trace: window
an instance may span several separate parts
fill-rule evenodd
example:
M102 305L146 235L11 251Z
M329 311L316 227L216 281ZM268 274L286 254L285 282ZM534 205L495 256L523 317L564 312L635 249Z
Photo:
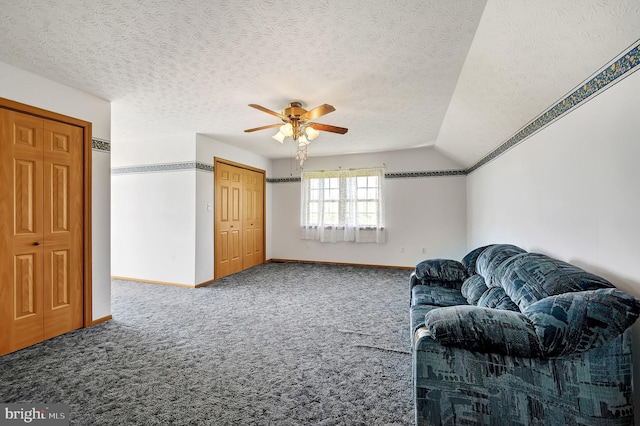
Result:
M347 170L312 172L302 172L301 216L302 238L319 240L325 242L349 241L385 243L383 186L384 174L384 169L359 169L357 170Z

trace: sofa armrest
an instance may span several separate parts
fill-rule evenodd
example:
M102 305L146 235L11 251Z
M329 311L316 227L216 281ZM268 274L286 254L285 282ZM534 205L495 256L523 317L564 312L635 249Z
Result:
M460 305L435 309L426 313L425 318L425 325L430 331L432 338L445 346L453 346L474 351L529 357L538 357L542 354L538 337L535 329L526 316L519 312L465 305Z
M442 287L449 288L460 289L464 280L468 277L466 269L462 263L458 261L449 259L428 259L417 264L415 270L415 277L420 284L427 285L436 285Z
M601 345L621 334L634 323L640 314L640 300L629 294L614 288L565 293L545 298L528 306L523 312L529 319L539 337L541 348L546 356L562 356L585 351Z
M633 424L633 397L630 372L631 360L631 342L629 330L602 346L580 354L556 358L533 358L476 352L460 348L440 345L426 330L418 330L412 356L414 395L417 425L452 424L522 424L541 425L566 424L568 419L577 424Z

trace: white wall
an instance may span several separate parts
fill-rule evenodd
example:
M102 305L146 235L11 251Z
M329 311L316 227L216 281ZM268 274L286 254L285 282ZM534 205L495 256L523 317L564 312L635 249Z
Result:
M638 132L634 125L640 115L640 73L635 73L468 176L468 249L491 242L510 242L529 250L540 251L576 264L613 280L624 289L640 296L640 270L636 267L640 254L640 192L637 187L640 180Z
M196 258L195 275L197 284L212 280L214 276L214 247L213 232L214 214L213 210L207 210L207 204L213 205L214 177L212 172L198 170L196 178ZM196 139L196 160L202 163L213 165L214 157L220 158L264 170L269 178L271 173L271 160L218 141L209 137L197 134ZM267 183L265 196L266 224L266 260L271 257L271 191L270 185Z
M394 266L413 266L420 261L432 257L443 257L459 259L466 253L466 198L465 176L401 178L385 179L385 207L387 238L386 244L325 243L300 239L300 182L272 183L272 258L280 259L303 260ZM422 148L411 150L332 157L312 157L304 166L305 170L332 170L340 168L385 167L385 173L460 170L460 166L433 148ZM301 172L288 159L274 161L274 178L299 177Z
M128 173L113 173L112 178L112 263L111 274L118 277L163 282L191 286L195 285L195 200L196 172L194 168L182 170L174 169L159 171L152 168L158 164L175 164L195 160L195 136L191 134L179 134L149 138L145 140L113 141L112 146L112 167L138 166L151 168ZM114 110L118 107L114 102Z
M196 170L191 170L122 174L113 174L112 179L112 222L112 276L141 280L147 280L192 286L195 282L194 268L195 262L195 178Z
M110 195L111 191L110 156L109 152L93 150L92 155L92 300L92 311L93 319L100 319L111 315L111 202Z
M194 133L178 133L170 135L151 136L147 139L139 140L122 140L114 139L111 144L112 160L112 167L134 166L156 164L161 164L194 161L196 153ZM113 102L113 110L117 111L119 107L118 102ZM114 127L118 124L114 122Z
M17 68L0 61L0 97L91 122L93 137L107 141L110 141L111 111L109 102L88 94ZM92 155L92 279L93 288L92 295L93 320L111 315L110 285L110 241L108 237L110 225L110 154L93 150Z

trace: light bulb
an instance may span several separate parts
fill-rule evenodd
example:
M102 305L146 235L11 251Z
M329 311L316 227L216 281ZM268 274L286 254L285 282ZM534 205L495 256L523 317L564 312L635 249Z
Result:
M303 135L301 135L298 139L298 145L300 146L304 146L309 144L309 142L305 136Z

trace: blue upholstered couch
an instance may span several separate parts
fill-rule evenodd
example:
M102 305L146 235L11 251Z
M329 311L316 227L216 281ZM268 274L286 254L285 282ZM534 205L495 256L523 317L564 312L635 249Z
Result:
M640 314L640 300L617 289L608 281L567 263L511 245L497 244L474 249L461 260L433 259L419 263L410 278L413 380L417 425L610 425L633 424L632 369L630 327Z

